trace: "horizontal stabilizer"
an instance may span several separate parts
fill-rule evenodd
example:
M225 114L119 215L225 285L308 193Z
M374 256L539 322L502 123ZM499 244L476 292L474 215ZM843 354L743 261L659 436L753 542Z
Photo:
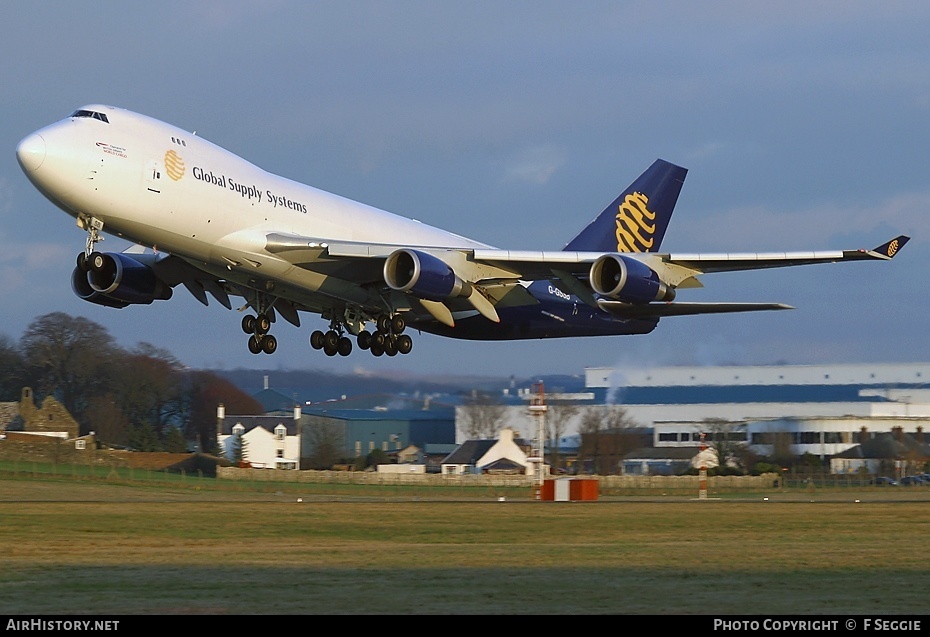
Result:
M779 303L669 303L633 304L617 301L602 299L597 302L601 309L615 316L623 318L644 318L739 312L795 309L791 306Z

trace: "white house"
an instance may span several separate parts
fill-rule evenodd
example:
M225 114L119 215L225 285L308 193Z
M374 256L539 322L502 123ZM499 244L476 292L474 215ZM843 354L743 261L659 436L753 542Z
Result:
M528 461L528 456L515 438L513 429L506 428L501 430L497 440L471 440L465 442L442 461L442 471L443 475L455 475L492 472L497 471L511 473L516 470L527 475L533 475L533 466Z
M298 406L294 411L294 417L278 416L234 416L226 417L222 410L218 410L218 429L217 442L221 455L231 460L240 459L255 468L299 469L300 442L299 434L300 410Z

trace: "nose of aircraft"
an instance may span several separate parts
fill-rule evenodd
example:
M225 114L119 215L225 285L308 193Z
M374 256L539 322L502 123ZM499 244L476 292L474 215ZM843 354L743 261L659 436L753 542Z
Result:
M33 172L37 170L42 164L46 157L46 143L44 138L37 133L33 133L21 140L17 147L16 152L17 158L24 171Z

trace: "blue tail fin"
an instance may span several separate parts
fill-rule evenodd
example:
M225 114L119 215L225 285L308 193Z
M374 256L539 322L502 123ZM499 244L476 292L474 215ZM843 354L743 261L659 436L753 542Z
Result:
M621 252L654 252L658 250L677 201L687 170L659 158L644 172L616 199L562 249L566 251Z

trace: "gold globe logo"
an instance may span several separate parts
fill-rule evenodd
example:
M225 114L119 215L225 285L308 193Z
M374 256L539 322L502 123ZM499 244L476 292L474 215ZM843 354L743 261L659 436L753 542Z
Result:
M652 236L655 231L655 221L656 214L647 208L648 198L643 193L635 192L626 196L620 205L616 217L616 228L617 248L618 252L646 252L652 247L654 240Z
M174 150L170 150L165 153L164 162L166 172L172 180L177 181L181 179L185 172L185 165L183 160Z
M893 257L899 249L899 243L897 239L890 242L887 248L887 257Z

